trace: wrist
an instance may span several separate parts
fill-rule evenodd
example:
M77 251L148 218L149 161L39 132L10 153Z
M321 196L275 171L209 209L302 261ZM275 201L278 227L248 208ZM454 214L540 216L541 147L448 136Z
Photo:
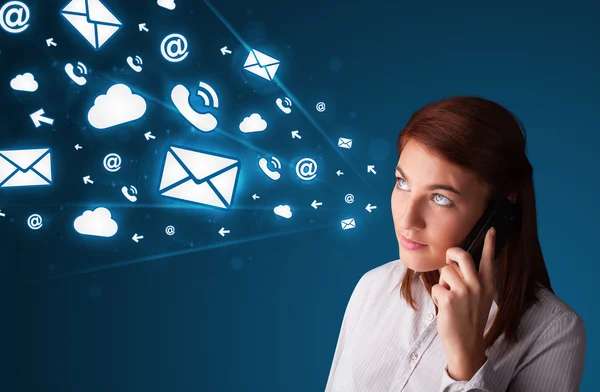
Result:
M450 377L455 380L460 381L466 380L470 380L485 363L487 361L487 357L484 351L481 355L469 356L465 356L461 358L454 360L448 361L447 370Z

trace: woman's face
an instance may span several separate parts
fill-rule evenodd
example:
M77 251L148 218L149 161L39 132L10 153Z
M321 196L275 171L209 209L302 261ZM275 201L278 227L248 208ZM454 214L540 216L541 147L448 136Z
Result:
M401 262L408 268L420 272L439 270L446 265L446 252L448 248L459 246L485 210L489 187L478 181L474 175L459 167L430 154L415 142L409 141L402 152L396 170L396 184L392 193L391 204L395 230L399 245ZM417 249L410 249L404 246L402 236L426 245Z

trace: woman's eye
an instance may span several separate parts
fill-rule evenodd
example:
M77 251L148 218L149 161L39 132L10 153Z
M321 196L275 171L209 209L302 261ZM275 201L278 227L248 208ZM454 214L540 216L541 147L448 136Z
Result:
M443 195L438 193L437 193L433 195L432 200L433 200L436 207L451 207L454 203L450 199ZM407 182L401 177L396 177L396 186L399 190L403 191L407 191L407 189L403 188L403 183Z
M405 182L404 178L398 177L396 179L396 186L401 189L402 189L401 186L401 182Z
M439 205L442 206L447 207L445 206L450 206L452 205L452 201L446 197L440 194L435 194L434 197L435 200L438 196L440 197L436 202L440 201Z

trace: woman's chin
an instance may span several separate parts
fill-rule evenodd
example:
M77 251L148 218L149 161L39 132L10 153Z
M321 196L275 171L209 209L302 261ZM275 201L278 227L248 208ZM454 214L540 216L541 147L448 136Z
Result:
M400 260L403 265L407 268L412 270L416 272L426 272L440 269L439 263L435 263L429 258L421 256L416 256L407 252L400 251Z

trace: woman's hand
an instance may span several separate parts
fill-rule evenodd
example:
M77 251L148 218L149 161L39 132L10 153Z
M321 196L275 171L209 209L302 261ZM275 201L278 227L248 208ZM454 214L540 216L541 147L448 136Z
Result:
M495 229L493 228L486 233L479 272L477 272L472 258L469 253L458 247L449 248L446 253L446 266L442 268L439 283L433 286L431 292L433 301L438 307L437 330L448 361L448 373L454 380L469 380L487 360L484 343L484 336L485 328L495 293L494 266Z

